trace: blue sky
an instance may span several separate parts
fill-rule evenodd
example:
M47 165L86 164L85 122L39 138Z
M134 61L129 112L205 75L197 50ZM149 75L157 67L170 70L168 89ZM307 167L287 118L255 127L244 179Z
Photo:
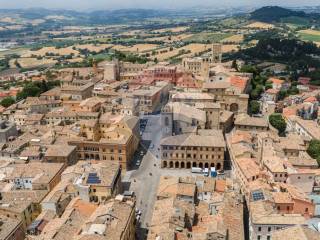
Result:
M135 8L165 8L169 9L178 8L183 8L197 6L210 6L214 7L233 6L253 6L255 7L265 5L295 6L316 5L320 5L320 0L309 0L305 1L297 0L226 0L217 0L0 0L0 8L20 8L43 7L48 8L71 9L82 10L105 9Z

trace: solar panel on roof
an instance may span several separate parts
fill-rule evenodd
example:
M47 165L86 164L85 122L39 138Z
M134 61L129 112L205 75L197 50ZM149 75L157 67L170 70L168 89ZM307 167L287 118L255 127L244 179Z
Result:
M92 177L88 177L88 179L100 179L98 177L94 177L90 176Z
M87 181L88 184L97 184L101 183L101 181L97 175L97 173L89 173Z
M252 197L254 202L255 201L264 200L265 199L264 196L263 192L259 191L255 191L257 192L252 192Z
M99 180L97 181L87 181L88 184L100 184L102 182Z

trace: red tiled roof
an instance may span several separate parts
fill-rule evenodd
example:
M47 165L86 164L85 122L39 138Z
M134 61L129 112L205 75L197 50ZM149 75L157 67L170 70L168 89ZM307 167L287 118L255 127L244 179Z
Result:
M87 216L87 217L91 216L91 214L95 211L98 206L94 204L86 202L81 200L77 200L75 204L72 206L76 209L83 215Z
M200 88L200 86L196 81L191 75L184 75L180 77L179 77L177 81L177 86L183 87L194 88Z
M277 84L281 84L285 81L280 79L275 78L271 78L267 81Z
M242 132L238 131L237 133L233 135L231 140L232 144L238 143L242 141L245 141L250 142L251 140L251 136L250 132Z
M283 111L283 116L287 117L291 116L295 116L297 111L297 108L284 108Z
M317 98L313 96L312 96L308 97L308 98L303 101L305 102L311 102L309 103L317 102Z
M225 192L226 185L226 181L224 180L216 180L215 191L218 192Z
M0 106L0 113L3 113L4 112L6 108L2 106Z
M306 84L310 84L309 83L311 80L311 78L307 77L300 77L298 80L298 82L304 85Z
M230 78L230 83L231 85L240 89L243 91L246 87L249 79L247 77L233 76L231 77Z
M4 91L0 92L0 97L8 97L10 95L8 91Z
M270 89L267 90L266 93L272 94L276 94L280 91L279 90L270 88Z

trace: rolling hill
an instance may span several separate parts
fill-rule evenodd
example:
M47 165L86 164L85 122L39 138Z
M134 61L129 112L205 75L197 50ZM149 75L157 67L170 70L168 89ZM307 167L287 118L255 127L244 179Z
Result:
M250 14L250 19L258 21L271 23L272 22L280 22L282 19L290 17L295 17L306 18L310 17L305 12L301 11L295 11L288 9L276 6L265 6L267 7L263 7L256 10Z

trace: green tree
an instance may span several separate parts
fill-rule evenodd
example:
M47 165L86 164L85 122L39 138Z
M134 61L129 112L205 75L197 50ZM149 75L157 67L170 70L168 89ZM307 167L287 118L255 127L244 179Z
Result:
M245 65L241 67L240 72L243 72L252 73L254 77L258 75L259 73L258 69L254 66L250 65Z
M316 159L319 165L320 165L320 141L318 140L311 140L307 150L307 152L312 158Z
M258 114L260 111L260 103L258 101L254 100L253 99L250 103L250 112L253 114Z
M265 90L267 90L273 88L273 87L272 83L268 82L267 82L265 86Z
M279 134L284 134L286 129L287 124L286 123L281 114L277 113L276 113L269 115L269 121L272 126L277 129Z
M8 107L15 103L15 100L11 97L7 97L3 99L2 99L0 103L0 105L7 108Z
M278 99L281 100L283 100L287 95L288 94L286 90L280 90L279 93Z
M251 91L251 95L250 93L252 99L256 100L260 98L260 96L263 91L263 87L262 85L258 85Z
M40 95L41 91L40 87L39 87L33 83L28 83L28 84L24 86L23 90L17 94L17 99L19 100L24 99L28 97L35 97Z
M53 75L51 71L49 69L48 72L47 70L45 74L46 76L47 81L48 80L52 80L54 76Z
M299 93L299 89L295 86L293 86L288 90L288 94L291 95L295 95Z
M231 67L237 71L238 71L238 65L236 60L234 59L232 62L232 66Z

